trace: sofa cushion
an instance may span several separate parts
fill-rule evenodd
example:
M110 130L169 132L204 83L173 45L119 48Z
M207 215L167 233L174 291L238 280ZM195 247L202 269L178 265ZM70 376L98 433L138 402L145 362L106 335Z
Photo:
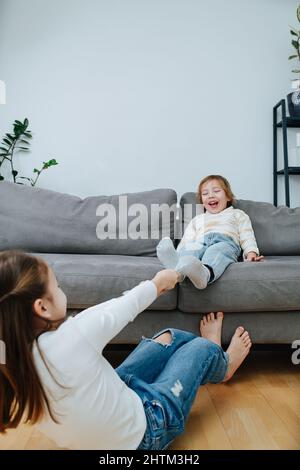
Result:
M196 289L188 279L179 285L179 291L178 308L184 312L202 312L221 311L228 312L279 311L300 310L300 258L296 256L281 256L275 257L268 256L264 261L256 262L240 262L229 265L222 277L203 290Z
M258 246L262 254L267 255L300 255L300 207L296 208L289 208L285 206L276 207L270 203L245 200L237 200L236 207L242 210L249 215L255 234ZM195 192L188 192L181 196L180 205L183 209L185 205L191 205L193 211L192 218L184 210L183 222L188 222L195 216L196 196Z
M84 199L74 196L43 189L30 187L7 182L0 182L0 250L15 248L21 248L27 251L55 253L79 253L102 254L152 256L156 256L156 245L162 236L174 237L174 212L166 211L168 217L158 216L157 232L151 234L150 227L150 208L165 207L176 207L177 196L175 191L171 189L159 189L143 192L109 196L102 196L88 197ZM99 226L107 217L107 207L113 210L110 228L112 234L116 234L116 239L99 239ZM135 222L141 214L140 208L143 212L143 223L137 228L141 233L141 238L134 239L127 236L127 228L134 227ZM134 215L128 215L127 209L132 210ZM124 197L127 196L127 208L122 205L126 202ZM122 201L119 205L119 196L124 196ZM120 216L123 222L119 223L119 206ZM103 209L101 214L99 208Z
M86 308L113 298L120 296L124 291L132 288L143 280L152 279L157 272L163 268L157 258L151 257L139 257L119 255L57 254L34 253L47 261L55 273L61 287L67 296L68 302L68 308ZM177 288L160 295L149 308L151 310L172 310L176 308L177 304Z

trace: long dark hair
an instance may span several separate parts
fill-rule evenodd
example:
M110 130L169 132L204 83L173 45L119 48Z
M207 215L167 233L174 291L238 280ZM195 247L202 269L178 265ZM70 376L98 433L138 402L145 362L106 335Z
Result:
M48 265L40 258L32 256L18 250L9 250L0 253L0 338L5 344L5 364L0 364L0 432L4 433L9 428L16 428L23 419L31 424L37 423L47 410L52 419L57 422L52 412L50 404L34 364L32 349L33 343L36 337L34 322L33 307L34 301L47 295L49 274Z

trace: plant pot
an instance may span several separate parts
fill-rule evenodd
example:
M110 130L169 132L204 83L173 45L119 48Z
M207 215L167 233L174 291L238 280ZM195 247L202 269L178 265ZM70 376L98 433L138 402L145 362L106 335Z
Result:
M297 90L288 94L287 97L288 106L290 117L296 117L300 118L300 89Z

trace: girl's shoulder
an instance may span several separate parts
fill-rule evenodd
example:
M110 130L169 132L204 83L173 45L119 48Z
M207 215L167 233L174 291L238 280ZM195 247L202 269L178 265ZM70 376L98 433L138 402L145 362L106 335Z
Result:
M249 216L242 210L237 208L233 208L233 212L235 216L239 219L248 218Z

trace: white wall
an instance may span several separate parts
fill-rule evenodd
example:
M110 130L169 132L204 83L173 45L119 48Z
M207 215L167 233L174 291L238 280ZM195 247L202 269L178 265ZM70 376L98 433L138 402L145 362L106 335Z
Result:
M111 0L0 0L0 78L7 82L7 104L0 106L0 135L8 131L13 120L28 117L34 136L31 154L18 157L23 173L28 173L43 160L55 158L61 163L40 177L40 186L81 196L139 191L162 187L173 187L180 194L195 190L200 179L210 173L221 173L229 179L237 198L272 201L272 106L290 91L292 62L286 59L291 53L289 25L299 26L296 17L297 0ZM300 206L300 180L295 177L292 183L291 205Z

